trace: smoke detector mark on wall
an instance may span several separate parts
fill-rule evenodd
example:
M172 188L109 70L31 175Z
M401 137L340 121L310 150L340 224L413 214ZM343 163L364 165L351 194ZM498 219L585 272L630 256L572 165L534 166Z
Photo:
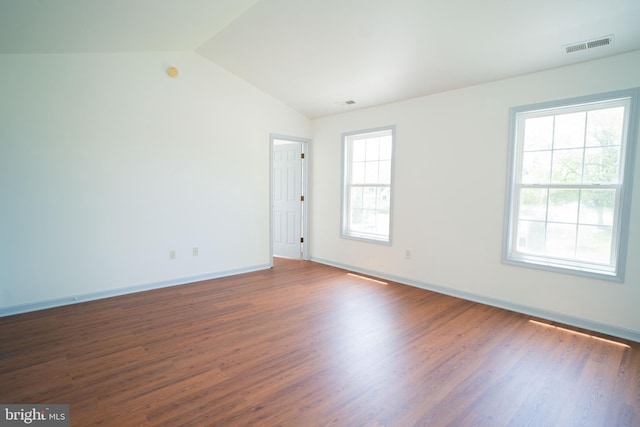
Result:
M602 37L586 41L564 45L565 53L567 54L599 47L611 45L613 42L613 35L609 35Z

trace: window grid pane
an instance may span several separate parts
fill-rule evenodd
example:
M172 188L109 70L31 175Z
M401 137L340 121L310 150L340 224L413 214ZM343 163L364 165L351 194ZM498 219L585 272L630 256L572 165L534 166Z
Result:
M620 223L622 200L623 159L626 142L623 137L628 133L628 111L631 101L631 97L574 105L519 112L515 116L515 157L512 157L515 167L513 192L511 196L511 220L508 259L577 270L615 275L620 237Z
M392 130L386 130L378 132L370 132L344 137L346 174L345 191L345 209L343 223L343 234L347 236L370 239L377 241L389 241L391 205L391 178L393 143Z

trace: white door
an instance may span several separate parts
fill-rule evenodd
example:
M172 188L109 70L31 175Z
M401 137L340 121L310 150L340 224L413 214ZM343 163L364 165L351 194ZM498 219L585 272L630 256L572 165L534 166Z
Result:
M302 143L282 140L273 140L273 248L274 256L300 259L302 254Z

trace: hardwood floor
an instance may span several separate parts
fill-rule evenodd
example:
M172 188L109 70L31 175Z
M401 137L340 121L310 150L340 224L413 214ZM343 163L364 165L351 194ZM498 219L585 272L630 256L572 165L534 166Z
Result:
M393 283L380 283L331 267L304 261L276 260L276 266L269 270L25 314L0 319L0 403L69 403L72 426L245 426L640 426L640 344L559 326L511 312Z

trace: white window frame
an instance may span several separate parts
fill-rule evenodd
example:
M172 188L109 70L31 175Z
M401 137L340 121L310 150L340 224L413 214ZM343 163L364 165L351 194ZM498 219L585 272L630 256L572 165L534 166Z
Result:
M624 281L630 220L632 188L638 131L640 88L636 88L588 96L510 108L509 149L508 178L503 247L503 262L509 264L621 282ZM606 103L619 100L626 107L621 145L620 170L618 182L607 185L584 183L574 185L546 183L538 184L522 183L522 163L524 149L523 124L526 118L549 116L574 111L588 111ZM542 254L534 254L518 251L516 238L519 213L519 202L520 192L522 188L560 189L575 188L580 189L601 188L610 188L616 191L614 206L611 258L609 263L590 262L573 258L563 258ZM546 228L549 220L545 218L544 223Z
M341 237L377 243L390 245L392 240L393 208L393 185L395 150L396 141L395 130L395 126L387 126L383 127L342 133L342 178ZM353 162L352 151L353 141L360 140L378 136L391 136L391 154L390 177L389 183L376 182L352 183L352 170ZM389 188L389 221L388 232L383 234L351 229L350 225L351 223L350 219L352 203L350 199L351 189L355 187L364 187Z

